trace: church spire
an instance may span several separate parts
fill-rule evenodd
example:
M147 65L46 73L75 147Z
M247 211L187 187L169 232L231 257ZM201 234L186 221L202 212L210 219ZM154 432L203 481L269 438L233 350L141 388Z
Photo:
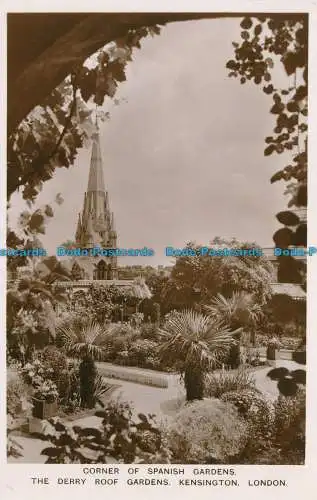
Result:
M93 135L92 150L90 168L87 193L92 192L105 192L105 187L103 171L100 142L99 131Z
M78 219L76 232L75 237L77 242L80 238L80 236L82 231L81 216L79 212L78 217Z
M98 128L97 117L96 118L96 131L92 138L92 148L87 190L84 196L83 210L78 220L76 235L76 243L80 246L84 248L103 247L101 248L117 248L117 234L114 228L114 218L110 208L110 203L108 193L105 188L100 141L100 136ZM117 276L117 256L102 257L110 270L107 278ZM102 278L93 278L97 280Z

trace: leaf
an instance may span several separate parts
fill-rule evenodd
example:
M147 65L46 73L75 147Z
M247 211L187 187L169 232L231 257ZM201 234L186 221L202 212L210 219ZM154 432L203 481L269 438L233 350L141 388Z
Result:
M298 112L299 108L298 109L298 105L295 101L291 101L287 103L287 109L288 111L293 113L294 112Z
M306 247L307 245L307 224L300 224L296 230L293 240L293 244L296 246L302 246Z
M286 72L288 76L289 76L295 73L296 69L298 66L298 57L296 53L292 52L287 52L285 56L283 57L282 61Z
M104 411L98 411L94 413L95 416L100 418L105 419L107 417L107 413Z
M46 216L51 217L53 217L54 213L50 205L46 205L45 208L44 212Z
M276 216L277 220L282 224L286 225L287 226L294 226L298 225L300 221L298 216L294 213L290 211L281 211L283 212L279 212Z
M298 389L298 387L295 380L290 376L284 378L278 382L278 388L282 395L286 396L287 397L293 396L297 393Z
M283 112L285 106L283 105L285 104L279 103L275 103L273 107L270 110L271 113L274 114L279 114Z
M267 378L268 376L271 380L275 380L276 381L281 379L288 375L290 373L288 369L284 367L278 367L280 368L275 368L271 370L267 373Z
M287 248L292 245L293 237L294 233L287 227L277 230L273 236L273 239L276 247L283 248Z
M264 151L264 155L267 156L271 155L275 150L276 148L275 144L270 144Z
M53 457L57 457L61 452L62 454L63 449L58 447L49 447L44 449L43 449L40 454L48 456L52 458Z
M297 30L295 35L296 37L297 42L302 45L307 45L308 40L307 39L307 35L306 31L302 28L301 28Z
M265 62L267 66L268 67L272 69L274 67L274 63L272 58L268 57L270 58L266 58L265 61Z
M296 205L299 206L307 206L307 186L305 185L301 185L298 189L296 201Z
M239 65L236 61L232 60L229 60L226 64L226 68L233 70L236 70Z
M56 421L58 422L53 423L53 425L56 431L61 432L65 431L66 429L65 425L64 425L60 422Z
M249 29L251 28L253 23L252 22L251 18L250 17L246 17L241 21L240 25L245 31L245 29Z
M63 197L62 197L61 193L58 193L55 198L55 202L59 205L61 205L64 201Z
M301 369L299 369L292 371L290 374L293 378L298 384L306 385L306 371Z
M308 92L307 86L301 85L302 86L298 87L294 96L294 100L299 101L300 101L306 98L307 96L307 90Z
M263 90L266 94L272 94L274 90L274 88L272 84L269 85L264 87Z
M281 98L279 94L277 93L276 92L273 96L273 99L276 104L282 103L281 102Z
M254 30L254 34L257 36L261 34L262 30L262 26L263 25L259 24L255 26Z
M124 67L123 64L118 61L112 61L108 66L108 67L111 72L114 79L120 82L122 82L126 80L126 76L124 71Z
M147 423L148 423L148 419L147 419L146 415L145 415L141 413L140 414L139 412L138 417L142 422Z

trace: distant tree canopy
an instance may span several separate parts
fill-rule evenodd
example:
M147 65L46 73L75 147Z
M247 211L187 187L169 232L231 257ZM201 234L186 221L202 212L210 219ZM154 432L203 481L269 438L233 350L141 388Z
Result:
M270 296L270 285L273 269L271 264L265 257L245 256L238 257L218 256L214 257L206 256L182 256L177 258L169 279L164 282L160 294L164 312L173 309L187 308L195 304L199 305L206 304L219 293L230 298L234 292L246 292L253 295L257 303L264 304ZM258 246L254 243L240 243L236 239L228 240L216 238L210 243L211 247L216 244L224 247L246 249ZM199 249L201 246L190 243L187 247Z

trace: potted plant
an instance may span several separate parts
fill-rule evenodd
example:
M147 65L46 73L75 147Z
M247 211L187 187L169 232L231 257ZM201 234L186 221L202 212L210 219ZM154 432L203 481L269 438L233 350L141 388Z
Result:
M279 347L280 343L278 339L275 337L273 337L269 339L267 345L267 350L266 352L267 356L267 360L276 360L276 351Z
M32 413L33 417L37 418L42 420L50 418L56 415L58 410L57 403L58 393L56 384L50 380L44 380L36 386L33 393L32 398L33 408Z

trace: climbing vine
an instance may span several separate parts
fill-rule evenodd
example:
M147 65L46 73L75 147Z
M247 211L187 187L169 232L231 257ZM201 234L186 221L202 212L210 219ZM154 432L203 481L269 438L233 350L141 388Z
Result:
M287 182L285 194L289 196L288 209L277 214L277 220L285 226L274 233L273 239L276 246L285 249L291 246L307 246L307 227L306 218L298 216L298 209L307 208L307 165L308 127L307 123L308 111L308 18L304 14L302 19L273 19L262 16L256 18L246 17L241 21L241 43L233 42L234 52L234 59L229 60L226 65L229 70L229 76L239 78L241 85L251 81L262 88L263 92L272 98L270 112L275 118L275 124L272 135L265 138L264 155L281 154L288 152L291 158L287 165L272 176L271 183L282 180ZM306 267L304 263L291 257L279 257L279 282L300 282L305 287ZM276 64L282 64L290 84L285 88L278 88L274 83L272 70Z

